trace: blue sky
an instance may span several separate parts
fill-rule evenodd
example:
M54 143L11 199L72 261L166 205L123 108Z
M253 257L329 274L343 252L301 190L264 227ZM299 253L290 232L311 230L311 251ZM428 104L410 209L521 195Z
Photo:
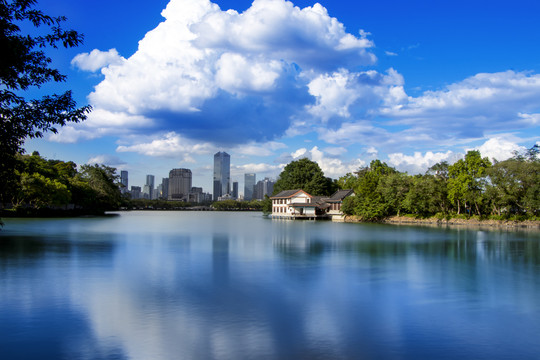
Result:
M72 88L79 104L91 104L94 109L86 122L62 128L59 134L26 142L27 152L36 150L46 157L74 161L80 164L99 162L130 172L130 185L143 185L146 173L165 178L171 168L189 167L194 173L193 184L211 192L213 152L226 151L231 155L232 178L243 188L243 173L256 172L258 179L277 176L286 163L305 156L317 161L327 176L335 178L355 170L376 158L410 174L422 172L438 161L454 162L470 149L479 149L484 156L504 161L513 151L531 147L540 140L540 28L537 24L539 1L365 1L290 2L279 0L235 1L178 0L164 1L91 1L43 0L37 5L48 14L68 16L68 26L86 35L82 47L50 52L54 65L69 76L67 84L45 87L44 91Z

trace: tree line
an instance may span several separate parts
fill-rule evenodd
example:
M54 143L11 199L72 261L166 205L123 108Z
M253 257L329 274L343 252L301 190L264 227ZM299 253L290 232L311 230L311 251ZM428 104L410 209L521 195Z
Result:
M120 191L119 177L116 173L116 169L103 165L82 165L79 170L73 161L48 160L40 156L37 151L30 155L17 154L13 159L13 171L10 177L5 179L0 196L0 202L11 208L14 213L19 215L30 214L50 214L52 210L64 211L69 210L75 212L91 214L99 214L105 211L117 209L126 201Z
M372 161L369 166L341 177L337 182L341 189L353 189L357 196L345 198L342 209L346 214L358 216L364 220L372 221L395 215L411 214L420 217L471 217L501 219L538 219L540 214L540 150L538 144L523 153L517 153L510 159L493 163L486 157L482 158L479 151L469 151L464 158L451 165L446 162L440 162L429 168L425 174L409 175L398 171L379 160Z

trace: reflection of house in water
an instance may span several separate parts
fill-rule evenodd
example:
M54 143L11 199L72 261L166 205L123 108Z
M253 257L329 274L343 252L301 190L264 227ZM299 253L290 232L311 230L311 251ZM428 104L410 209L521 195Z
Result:
M344 199L349 196L354 196L353 190L339 190L330 197L313 196L300 189L294 190L286 190L279 193L271 198L272 202L272 217L278 218L301 219L318 219L329 218L335 221L343 220L344 215L341 210L341 206Z

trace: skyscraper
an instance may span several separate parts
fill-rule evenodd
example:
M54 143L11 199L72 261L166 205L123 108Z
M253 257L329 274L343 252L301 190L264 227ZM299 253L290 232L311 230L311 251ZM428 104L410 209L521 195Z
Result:
M169 172L169 181L168 196L168 200L179 200L188 201L189 194L191 190L192 186L192 173L190 169L174 169Z
M162 193L161 195L162 199L168 200L169 179L168 177L166 178L162 178Z
M233 182L232 185L233 183L232 190L232 195L233 199L238 199L238 182Z
M264 180L257 182L256 186L254 188L253 198L256 199L263 200L265 195L271 196L273 191L274 183L273 181L268 178L265 178Z
M244 200L248 201L253 199L253 190L256 183L256 174L254 173L246 173L244 176Z
M145 195L148 195L148 199L152 199L152 196L154 188L154 175L146 175L146 183L144 187L142 188L144 189L143 192Z
M128 191L128 171L122 170L121 172L121 176L120 180L122 185L121 192L123 194L127 193Z
M141 197L141 187L139 186L131 186L131 199L140 199Z
M230 193L230 155L225 152L219 152L214 155L214 163L213 186L213 198L215 202L220 197Z

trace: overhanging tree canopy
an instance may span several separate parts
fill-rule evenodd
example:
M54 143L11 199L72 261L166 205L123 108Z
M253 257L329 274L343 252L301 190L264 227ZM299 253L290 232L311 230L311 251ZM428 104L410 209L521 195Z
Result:
M26 138L42 137L45 131L57 132L57 127L62 126L69 122L83 121L90 110L89 106L77 107L70 90L60 94L45 95L40 99L27 99L24 92L32 88L38 88L49 82L63 82L67 77L51 66L51 60L45 53L46 48L56 48L60 45L67 48L79 46L84 38L74 30L64 30L61 26L66 17L51 17L34 8L36 0L0 0L0 156L0 202L8 188L15 163L14 156L23 151L22 147ZM19 25L28 21L35 27L47 27L47 34L41 35L23 34Z

